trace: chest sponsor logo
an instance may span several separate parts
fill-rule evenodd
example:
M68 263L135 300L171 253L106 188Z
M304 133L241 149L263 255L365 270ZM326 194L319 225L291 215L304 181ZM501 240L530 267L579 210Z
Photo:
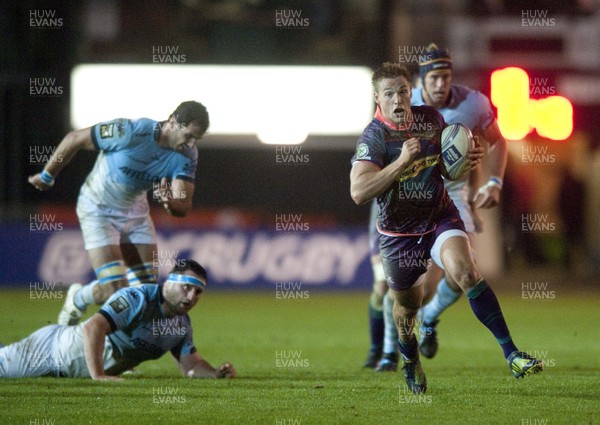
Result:
M414 161L402 172L398 178L398 181L401 182L413 177L417 175L422 171L437 164L439 161L439 155L432 155L424 158L421 158Z

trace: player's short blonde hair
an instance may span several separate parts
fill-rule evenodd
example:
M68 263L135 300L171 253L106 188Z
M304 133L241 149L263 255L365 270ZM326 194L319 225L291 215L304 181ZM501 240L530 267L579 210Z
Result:
M385 62L378 67L373 73L371 79L373 87L376 91L378 89L377 84L380 80L388 78L396 78L402 76L406 78L409 83L411 83L411 75L407 68L399 63Z

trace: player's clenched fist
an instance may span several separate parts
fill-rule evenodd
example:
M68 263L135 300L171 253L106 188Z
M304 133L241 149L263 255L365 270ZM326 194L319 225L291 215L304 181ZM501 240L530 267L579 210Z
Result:
M38 173L34 175L28 177L28 182L32 185L37 189L41 191L45 191L49 189L54 185L54 181L53 180L48 183L43 180L42 179L41 174L43 173Z
M399 157L399 161L404 162L407 164L410 164L418 153L421 151L420 140L413 137L413 138L406 140L403 144L401 149L401 153Z

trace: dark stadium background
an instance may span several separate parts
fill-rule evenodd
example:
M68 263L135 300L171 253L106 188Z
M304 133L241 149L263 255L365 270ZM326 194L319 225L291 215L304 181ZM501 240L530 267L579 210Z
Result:
M600 71L598 59L585 65L569 59L567 38L571 32L549 30L546 36L519 38L508 32L490 38L488 44L474 48L474 41L486 34L480 28L508 19L521 20L522 10L542 10L576 30L579 25L596 26L589 43L577 46L589 57L600 57L600 6L594 1L424 1L420 2L317 0L215 0L145 1L91 0L76 2L9 0L0 5L0 233L3 254L11 251L11 229L29 225L30 215L45 211L57 212L65 226L77 226L74 210L78 189L93 164L94 154L80 152L58 178L56 188L41 194L27 184L27 176L39 171L39 165L28 162L30 144L55 146L71 128L69 120L70 71L78 63L150 63L150 46L160 44L178 45L185 52L188 64L355 65L373 67L384 61L397 59L398 46L427 45L432 40L455 51L477 54L484 49L496 63L480 63L476 57L466 64L455 61L455 80L490 94L489 79L491 70L512 64L524 67L531 77L547 78L548 84L558 86L562 77L571 76L597 81ZM558 143L536 139L564 161L547 167L540 173L559 183L548 195L556 201L536 206L534 194L545 190L522 173L523 165L513 156L507 172L501 218L496 217L499 232L492 237L501 262L494 270L496 275L534 268L576 274L583 281L597 281L600 266L599 225L599 154L598 145L600 95L570 99L575 106L573 139ZM273 227L275 213L301 213L312 228L366 230L368 206L355 207L349 196L348 175L356 137L342 137L335 147L309 139L304 150L311 158L309 166L287 167L284 172L273 160L273 149L255 145L243 149L239 143L229 146L225 136L199 147L200 163L192 217L179 223L186 226L210 226L219 221L220 213L236 211L229 226ZM556 217L557 231L551 235L528 235L519 230L519 215L535 211ZM310 20L309 30L282 30L273 25L274 10L301 10ZM65 88L62 97L34 97L29 94L30 78L38 76L54 77ZM32 9L52 9L64 20L61 29L30 29L27 20ZM462 17L472 23L472 32L461 45L453 35L453 19ZM1 263L3 275L14 275L14 268L32 267L18 262L39 255L10 252L14 261ZM234 116L253 106L253 99L241 97L231 105ZM177 228L177 222L158 212L152 214L159 228ZM111 10L114 21L102 23L107 15L95 15L91 10ZM360 289L369 287L368 265L359 285ZM113 26L116 30L108 35L91 28ZM33 243L16 245L32 251L44 248ZM535 54L543 58L535 64L528 59ZM543 281L546 275L542 272L534 278ZM575 162L578 172L570 170Z

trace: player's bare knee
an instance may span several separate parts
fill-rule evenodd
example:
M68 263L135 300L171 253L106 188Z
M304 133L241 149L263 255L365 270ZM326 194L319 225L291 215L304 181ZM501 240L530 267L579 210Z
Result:
M461 268L457 270L451 274L452 279L465 293L469 290L481 279L481 275L479 273L476 268L467 266Z

